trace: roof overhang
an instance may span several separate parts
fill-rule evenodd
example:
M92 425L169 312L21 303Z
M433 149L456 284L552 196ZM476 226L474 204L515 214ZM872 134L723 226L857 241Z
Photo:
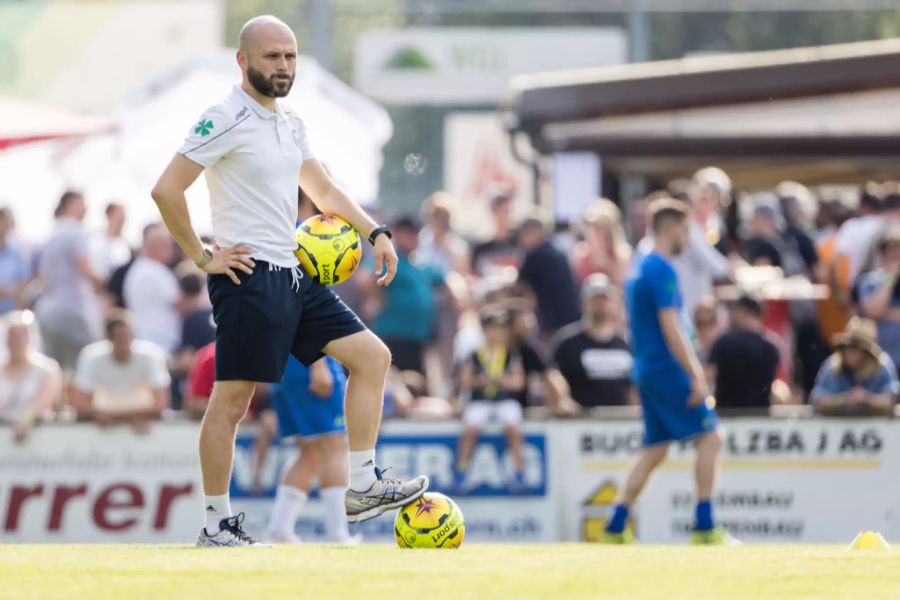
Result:
M590 150L601 154L605 165L634 170L673 174L707 161L747 165L778 157L801 164L833 159L840 171L874 172L898 175L900 148L900 40L882 41L746 54L700 57L571 72L549 73L517 78L513 84L518 90L509 107L510 130L527 132L537 150L546 154L559 151ZM832 177L819 169L822 178Z

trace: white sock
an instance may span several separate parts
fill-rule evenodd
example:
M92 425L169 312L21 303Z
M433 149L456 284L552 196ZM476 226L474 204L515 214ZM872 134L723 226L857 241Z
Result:
M360 493L366 491L376 482L375 467L375 452L374 448L370 450L349 452L349 488Z
M220 531L219 524L221 520L232 516L229 493L222 495L204 495L205 528L208 535L214 535Z
M345 503L345 497L346 487L335 487L321 488L320 492L325 510L325 528L326 538L330 541L346 541L349 537L348 524Z
M280 484L277 489L268 527L268 531L285 534L294 534L297 520L308 499L308 493L296 487L285 484Z

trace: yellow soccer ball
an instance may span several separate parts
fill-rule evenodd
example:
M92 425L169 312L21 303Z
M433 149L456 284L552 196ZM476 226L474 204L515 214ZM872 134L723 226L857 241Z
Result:
M316 215L303 222L296 231L297 249L295 253L304 271L316 281L324 285L331 285L343 282L350 277L362 259L362 251L359 234L346 220L334 215Z
M433 548L456 549L462 544L465 533L465 526L462 512L453 500L443 494L431 492L425 494L399 510L395 520L394 534L398 545L402 548Z

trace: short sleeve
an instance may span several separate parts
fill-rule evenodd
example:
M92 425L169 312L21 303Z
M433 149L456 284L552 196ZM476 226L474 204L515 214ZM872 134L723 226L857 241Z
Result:
M235 115L228 115L224 106L215 106L206 110L191 127L185 140L178 152L203 167L209 167L230 152L233 148L235 136L230 134L232 130L251 115L251 111L245 110L235 121Z
M881 367L879 371L878 380L873 392L879 394L886 394L897 395L900 384L898 384L898 378L895 367L889 357L881 360Z
M677 276L673 268L661 260L653 262L648 274L651 288L653 293L654 303L658 311L659 310L679 307Z
M518 279L519 281L528 285L533 288L533 283L535 276L536 266L534 262L533 255L528 254L525 258L519 270Z
M65 232L65 241L66 251L69 256L77 258L88 257L90 249L89 237L81 229L73 230Z
M878 291L879 288L884 284L885 280L883 272L879 270L867 274L862 277L858 286L859 300L863 301Z
M15 272L14 277L15 283L20 283L28 277L27 265L24 257L18 249L14 249L15 265Z
M520 353L524 370L527 374L534 373L543 373L547 367L547 363L538 351L532 346L526 343L520 347Z
M557 369L561 369L560 364L564 362L563 357L565 352L564 347L567 339L561 332L557 332L551 339L549 345L548 358L547 362L549 367Z
M86 347L78 356L73 383L76 389L87 392L94 390L95 378L95 354L89 351L89 347Z
M147 346L146 355L146 374L147 380L150 386L155 389L167 387L170 385L171 381L167 365L165 352L160 348L146 341Z
M312 151L304 122L298 116L294 115L294 119L296 122L298 138L297 142L302 154L303 161L315 159L315 156Z
M838 385L837 374L833 366L834 358L831 358L822 365L816 378L815 384L811 394L811 400L815 403L822 399L823 397L837 394L841 392Z

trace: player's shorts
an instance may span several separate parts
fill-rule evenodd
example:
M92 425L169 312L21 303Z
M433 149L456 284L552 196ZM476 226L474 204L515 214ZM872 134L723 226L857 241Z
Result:
M715 430L718 425L717 416L713 408L703 403L696 407L688 405L691 392L690 377L680 368L675 367L646 377L637 382L643 411L644 431L644 445L649 446L688 439Z
M503 426L520 425L523 420L523 409L516 399L505 399L496 401L474 400L467 403L463 413L463 423L467 426L482 427L494 419Z
M331 358L326 359L334 381L332 393L327 399L316 395L309 390L310 378L310 369L293 358L289 358L282 382L271 387L271 400L278 417L280 435L284 437L299 436L303 438L313 438L328 435L340 434L346 431L344 413L344 395L346 387L346 376L339 362Z
M305 365L309 365L322 356L322 348L332 341L365 330L363 323L337 296L330 288L317 283L304 273L296 281L291 269L278 267L257 259L252 275L235 270L241 284L236 286L227 275L209 275L208 280L209 295L213 305L213 315L216 325L216 381L241 380L273 383L281 381L289 353Z

